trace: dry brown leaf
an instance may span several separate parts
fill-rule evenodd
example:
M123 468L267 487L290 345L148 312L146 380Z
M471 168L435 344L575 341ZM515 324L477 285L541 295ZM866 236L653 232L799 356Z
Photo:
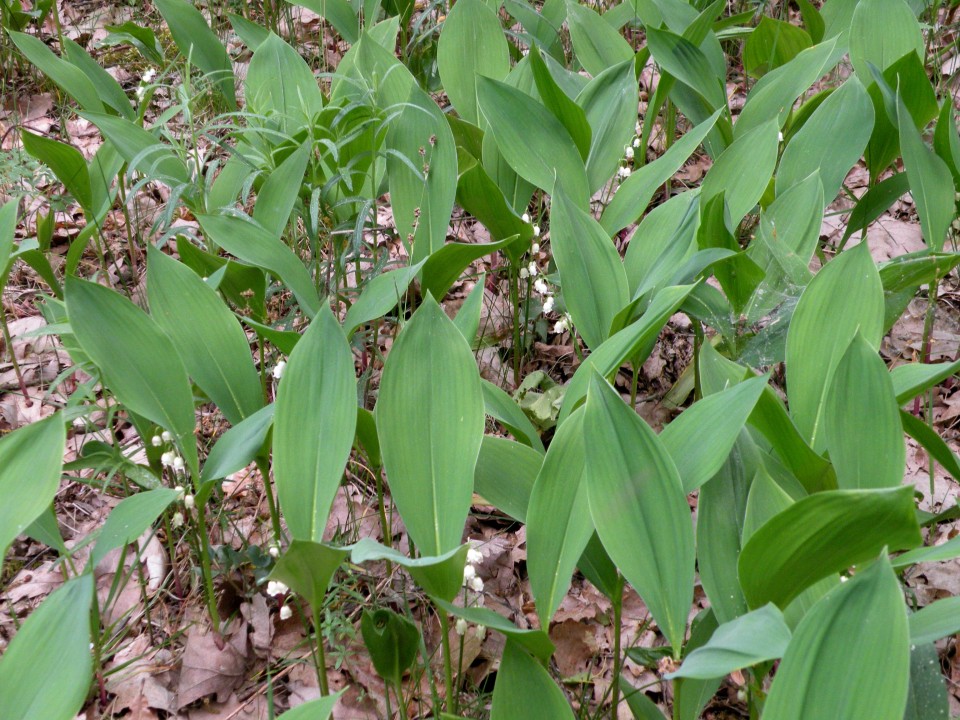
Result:
M156 709L172 713L176 708L175 696L170 687L170 668L172 656L168 649L152 651L150 638L145 634L139 636L117 653L107 667L109 674L106 683L106 690L116 696L113 704L114 712L128 710L132 713L128 716L145 720L156 717Z
M230 692L237 688L244 679L248 654L247 643L247 624L243 621L234 621L224 637L220 637L208 627L195 624L188 629L186 646L183 653L182 666L177 694L177 707L182 708L204 697L216 694L218 702L225 702Z

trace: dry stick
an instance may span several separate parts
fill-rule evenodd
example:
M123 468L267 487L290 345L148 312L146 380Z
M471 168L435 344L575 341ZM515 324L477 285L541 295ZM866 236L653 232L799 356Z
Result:
M8 349L12 365L21 391L26 401L25 406L29 408L34 405L30 397L18 363L14 351L5 313L0 313L0 328L2 331L4 341Z

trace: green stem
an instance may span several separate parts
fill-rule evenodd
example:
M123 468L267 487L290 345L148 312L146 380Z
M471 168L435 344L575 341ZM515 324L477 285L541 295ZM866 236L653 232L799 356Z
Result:
M283 536L279 512L271 484L269 468L263 457L259 457L254 461L261 474L270 512L274 535L274 539L278 544L282 542Z
M614 661L612 685L612 691L611 720L617 720L620 695L621 649L622 612L624 583L623 577L619 576L617 590L612 603L614 612Z
M925 316L921 348L921 362L925 363L929 362L930 348L930 341L935 320L936 306L940 278L938 274L929 286L928 293L928 306ZM932 388L926 392L925 413L925 420L932 429L933 423L932 415L934 390ZM934 461L928 450L929 493L932 503L935 491L935 478Z
M221 622L214 589L210 557L211 553L206 521L206 512L204 504L197 504L198 532L200 536L201 548L200 554L201 568L205 588L208 610L215 632L220 633Z
M518 270L512 261L509 266L510 270L510 297L513 310L513 357L514 387L518 387L520 382L521 341L520 324L519 293L519 275Z
M316 649L316 653L317 675L320 688L321 696L329 695L329 688L326 665L325 652L321 621L322 615L322 606L319 604L312 604L311 609L313 616L316 641L315 645Z
M446 710L456 715L457 709L457 701L453 686L452 663L451 652L449 638L449 621L444 610L438 609L437 610L441 626L441 634L444 668L444 672L446 696Z

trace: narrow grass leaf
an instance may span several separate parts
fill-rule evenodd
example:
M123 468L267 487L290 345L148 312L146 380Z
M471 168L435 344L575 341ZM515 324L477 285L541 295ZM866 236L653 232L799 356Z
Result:
M740 582L750 606L755 608L772 601L783 608L804 589L820 579L873 557L884 547L894 550L916 547L922 542L912 500L912 487L879 490L841 490L820 492L800 500L775 516L753 534L743 548L739 561Z
M87 697L93 666L90 639L89 613L94 594L94 575L87 573L70 580L48 596L28 618L10 642L0 662L0 706L5 720L72 720L80 710ZM50 689L51 678L56 678L56 692Z
M655 434L602 378L594 374L590 386L584 419L584 440L586 447L586 486L591 517L604 546L627 580L637 590L678 657L686 629L686 621L693 594L695 556L693 527L684 491L672 459Z
M213 400L231 424L236 424L262 407L263 399L258 376L252 360L249 344L242 327L217 294L191 269L151 245L148 246L147 291L152 317L173 341L188 373L202 390Z
M807 614L797 628L776 674L764 710L764 720L796 720L826 717L848 720L870 717L879 720L902 720L907 697L909 677L909 642L906 613L899 584L885 555L819 601Z
M484 429L483 396L475 360L466 340L430 295L400 332L385 364L376 411L382 452L393 498L413 540L424 555L436 556L459 545L472 495L474 472Z
M327 305L323 304L319 312L291 355L278 388L274 426L274 471L279 501L292 536L297 539L319 542L322 538L330 508L342 477L355 435L357 398L353 355L340 326Z

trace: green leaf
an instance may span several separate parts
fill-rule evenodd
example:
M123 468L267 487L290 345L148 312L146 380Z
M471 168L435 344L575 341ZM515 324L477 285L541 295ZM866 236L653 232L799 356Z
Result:
M524 412L520 409L515 400L498 386L482 378L481 382L485 408L485 413L504 426L518 441L531 447L542 455L545 451L539 434Z
M124 499L111 511L98 536L96 545L90 557L90 567L95 567L111 550L136 541L167 507L177 499L179 495L175 490L167 488L159 488L135 494Z
M532 239L532 226L528 223L524 223L508 202L501 189L493 180L479 161L462 147L458 147L458 168L460 173L457 184L457 202L485 226L494 240L502 240L511 237L518 237L516 241L505 248L505 253L514 262L518 262L522 253L517 251Z
M90 183L86 162L80 152L72 146L22 130L21 135L24 147L32 156L49 167L68 191L77 201L89 217L94 213Z
M552 206L552 222L551 245L560 275L564 300L578 331L588 346L595 349L608 338L614 317L629 300L626 276L620 257L611 239L594 218L578 208L565 191L565 183L556 188Z
M307 8L329 21L344 40L353 45L359 40L360 32L360 19L348 0L287 0L294 4L299 5Z
M858 332L836 368L824 411L824 439L837 475L838 486L842 489L859 489L897 487L903 482L906 452L894 389L884 361Z
M647 27L646 31L648 44L651 53L656 61L666 72L694 90L705 100L711 112L726 106L725 92L719 78L713 69L706 55L695 45L686 38L669 31Z
M39 38L11 30L7 30L10 37L23 55L62 89L77 101L84 110L103 113L104 109L101 97L94 85L81 69L54 54Z
M547 671L516 642L508 638L503 654L494 690L490 718L494 720L573 720L574 715L564 694L554 682Z
M917 645L935 642L943 638L960 632L960 597L947 597L933 602L919 611L909 616L910 642Z
M904 0L863 0L857 4L852 16L850 28L849 55L857 75L866 83L871 76L868 62L883 71L908 52L913 51L923 60L925 52L923 36L915 15Z
M910 190L920 218L923 236L930 248L938 252L943 249L946 233L956 213L953 179L947 164L926 146L909 116L898 91L897 96L897 113L903 162L910 185Z
M281 581L294 591L303 597L312 608L321 608L330 582L349 552L346 548L334 547L324 543L294 539L270 574L270 578Z
M317 314L321 305L311 275L300 259L276 236L253 222L236 216L214 215L199 215L197 219L205 235L214 243L245 262L268 271L278 277L292 292L304 311L311 317Z
M604 546L619 569L645 602L657 624L678 655L685 635L687 617L693 594L695 557L693 528L684 490L672 459L655 434L603 379L594 374L590 387L584 419L584 440L586 447L586 484L590 513Z
M604 230L611 235L637 221L644 213L655 192L683 166L714 126L722 111L718 110L707 120L688 131L667 150L660 158L637 169L620 185L608 206L604 209L600 222Z
M522 647L543 662L548 662L555 649L554 645L544 630L526 629L520 629L501 615L491 610L481 607L462 607L440 600L435 600L436 605L440 608L453 615L464 619L471 623L484 626L502 633L511 641Z
M357 328L371 321L382 317L396 306L406 293L410 283L422 267L425 260L417 264L379 274L367 282L358 298L349 309L344 320L344 330L349 337Z
M910 683L904 720L936 720L949 717L949 701L937 650L931 643L923 644L915 644L911 639L910 668Z
M872 347L878 347L882 333L883 313L883 293L878 273L864 242L856 247L841 254L820 270L802 294L789 326L786 345L787 387L791 415L799 430L815 451L822 451L827 444L823 434L822 419L833 374L854 335L859 332ZM855 306L849 303L849 297L859 298ZM829 316L832 322L824 325L823 318ZM844 313L837 312L838 308L845 308Z
M491 243L448 243L431 254L423 265L421 291L440 298L444 297L452 285L459 279L466 268L477 259L506 248L518 238L513 237Z
M245 99L249 111L267 117L277 117L281 130L291 136L300 128L310 124L312 120L323 108L323 97L312 71L297 51L275 34L271 33L257 48L250 61L245 81Z
M131 21L127 21L121 25L106 25L105 28L109 33L107 37L100 41L99 45L112 47L119 44L128 43L136 48L145 59L154 65L161 66L165 65L164 51L153 30Z
M304 703L281 714L278 718L282 718L282 720L328 720L339 698L349 689L345 688L339 692L310 701ZM334 0L324 0L331 3Z
M266 441L268 433L272 427L276 405L271 404L262 408L229 429L221 436L214 445L204 464L201 476L202 481L206 483L223 478L246 467L258 456Z
M784 720L816 718L874 718L878 720L902 720L907 696L909 673L909 643L906 614L899 585L885 555L869 567L819 601L807 614L797 628L777 672L764 708L764 720Z
M198 479L199 472L196 442L193 432L195 424L193 397L185 368L173 343L156 322L130 301L108 288L69 276L66 281L66 305L72 331L81 348L101 371L104 383L128 409L172 432L192 474Z
M396 550L384 546L369 538L364 538L349 547L352 562L357 564L370 561L387 560L407 569L416 583L432 598L452 602L463 587L463 573L469 544L463 544L441 555L411 559Z
M832 202L850 170L860 158L873 130L872 104L864 87L855 77L851 77L822 103L787 144L782 156L776 178L776 188L778 194L799 183L818 170L826 203Z
M894 550L915 547L922 542L913 505L912 488L902 487L895 489L873 490L841 490L820 492L800 500L775 516L754 533L743 548L739 561L740 582L750 606L755 608L771 601L783 608L804 589L820 579L873 557L884 547Z
M956 478L960 477L960 463L957 456L935 430L924 421L908 412L901 410L900 417L904 431L917 441L952 477Z
M560 178L577 207L586 210L589 194L586 172L575 143L559 120L544 107L523 92L504 83L486 78L478 78L478 97L481 111L489 124L489 130L505 160L519 176L548 192L552 192L556 179Z
M63 57L70 63L81 70L88 78L96 89L102 100L111 108L121 115L131 120L137 117L131 105L130 100L117 80L111 75L79 45L71 39L63 37Z
M590 75L596 77L609 68L626 61L632 61L634 57L633 49L617 31L592 9L574 2L567 2L567 22L573 47L576 57Z
M363 610L360 623L363 640L377 673L386 681L394 686L399 686L404 672L413 664L419 650L420 633L415 624L401 615L387 609Z
M842 242L846 242L853 233L864 230L892 206L894 202L909 190L909 183L907 173L896 173L869 188L858 200L848 219Z
M148 248L147 289L152 317L173 341L189 374L224 414L231 424L236 424L262 407L263 399L258 375L254 366L248 340L236 318L223 303L218 294L190 269L150 244Z
M52 502L59 488L66 438L63 418L58 414L41 421L23 426L0 439L0 495L5 499L0 505L0 565L10 545Z
M535 600L541 627L547 628L569 588L572 575L595 529L588 512L586 484L583 480L585 470L584 411L577 411L556 432L533 486L526 521L528 557L527 562L531 591Z
M201 13L188 0L157 0L156 6L166 22L173 38L183 56L188 59L210 78L224 98L230 110L236 110L236 94L232 62L219 38L207 24Z
M718 194L724 193L731 221L735 226L757 204L768 185L776 163L778 148L778 129L776 120L771 120L738 138L720 155L703 180L700 198L701 206Z
M476 125L482 125L477 96L477 85L479 76L502 80L508 75L510 68L508 45L498 16L483 0L467 0L455 4L445 19L437 48L437 62L440 78L451 103L462 118Z
M593 79L576 98L577 105L583 108L592 131L590 149L586 162L586 169L589 187L592 193L603 187L617 170L624 156L625 149L634 139L637 119L638 87L632 59L607 69Z
M454 318L454 323L472 348L476 347L477 334L480 327L486 284L486 273L481 273Z
M304 143L286 158L267 178L259 192L253 214L255 220L276 237L282 236L296 202L312 152L311 142Z
M86 699L93 669L92 655L89 647L90 637L89 611L94 595L94 576L88 573L72 579L48 596L28 618L10 642L0 662L0 705L4 712L4 720L72 720L81 709ZM51 691L50 678L56 678L56 692Z
M747 73L755 77L759 77L789 62L804 50L812 46L812 40L807 32L785 21L763 16L757 26L749 35L743 50L743 65Z
M791 633L779 609L774 604L768 604L734 620L719 626L707 643L688 654L679 669L664 676L668 678L686 677L706 680L725 676L733 671L782 657L791 639Z
M533 49L529 54L529 63L541 101L563 124L574 141L584 163L589 156L592 136L592 131L584 110L566 94L558 84L541 56L539 49Z
M720 470L747 420L767 386L768 376L760 376L740 383L730 388L697 401L666 427L660 435L660 439L674 462L686 493L696 490Z
M356 383L353 356L339 323L325 302L291 355L278 389L273 448L275 476L279 501L291 533L297 539L318 541L322 539L328 515L352 447L356 425Z
M479 376L473 355L463 336L430 295L398 335L384 368L376 411L382 452L393 498L413 540L424 555L440 555L459 544L472 495L473 477L484 428L483 400Z
M543 463L544 455L525 445L500 437L484 435L474 475L475 492L482 498L508 515L522 522L526 521L532 488Z

